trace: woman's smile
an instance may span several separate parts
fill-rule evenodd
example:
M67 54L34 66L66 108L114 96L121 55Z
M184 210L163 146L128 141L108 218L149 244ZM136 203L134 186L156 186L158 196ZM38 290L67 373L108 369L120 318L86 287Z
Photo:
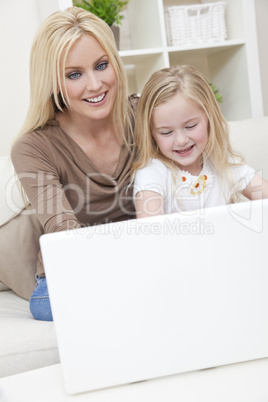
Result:
M88 102L89 103L99 105L100 103L102 104L105 102L101 103L105 98L106 100L106 96L108 92L107 90L106 92L105 92L100 95L89 98L84 99L84 101Z

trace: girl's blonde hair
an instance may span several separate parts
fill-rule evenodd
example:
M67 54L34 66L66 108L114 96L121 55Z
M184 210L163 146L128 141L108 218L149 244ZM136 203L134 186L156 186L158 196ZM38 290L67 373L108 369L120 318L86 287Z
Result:
M146 166L151 158L155 158L160 160L174 172L177 170L175 164L162 154L151 134L152 114L156 107L168 101L174 96L179 93L187 100L197 105L206 113L208 120L208 140L205 151L205 156L210 159L219 174L223 177L223 172L227 170L230 166L230 157L239 157L242 164L243 158L232 149L229 138L229 132L228 125L219 107L214 94L209 85L202 75L192 66L184 65L167 68L162 69L154 73L145 85L139 101L136 118L134 135L137 147L137 157L132 168L132 173L135 177L135 171Z
M32 131L46 124L48 120L53 119L56 112L61 111L69 105L69 99L64 97L65 80L65 76L64 72L66 59L68 52L74 43L86 33L94 37L102 47L107 55L117 77L117 93L113 110L113 121L118 132L125 135L125 125L128 121L127 105L127 79L123 64L119 56L116 46L113 34L109 26L102 20L96 16L81 8L75 7L71 7L63 11L56 12L49 16L40 26L36 34L32 47L30 61L30 102L28 112L24 123L19 133L19 135Z

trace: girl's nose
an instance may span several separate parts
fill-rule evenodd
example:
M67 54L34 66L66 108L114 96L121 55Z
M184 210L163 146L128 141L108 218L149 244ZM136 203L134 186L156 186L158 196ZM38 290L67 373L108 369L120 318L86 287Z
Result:
M186 133L181 130L180 130L176 132L175 140L175 144L181 147L187 144L188 142L188 137Z

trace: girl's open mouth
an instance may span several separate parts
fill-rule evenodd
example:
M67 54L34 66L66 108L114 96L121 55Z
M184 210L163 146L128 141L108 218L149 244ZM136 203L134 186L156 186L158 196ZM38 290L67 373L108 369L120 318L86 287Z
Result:
M180 155L185 155L187 154L193 149L194 145L191 146L186 148L182 150L175 150L176 153Z

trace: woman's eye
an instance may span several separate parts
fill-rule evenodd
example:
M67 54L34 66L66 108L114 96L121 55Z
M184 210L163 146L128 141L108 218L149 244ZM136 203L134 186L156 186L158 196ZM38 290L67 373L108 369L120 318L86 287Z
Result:
M99 64L98 64L96 68L97 70L101 71L105 70L108 66L109 63L107 62L103 62Z
M78 73L74 72L76 73L72 73L68 75L68 78L74 80L78 79L81 75L82 74Z

